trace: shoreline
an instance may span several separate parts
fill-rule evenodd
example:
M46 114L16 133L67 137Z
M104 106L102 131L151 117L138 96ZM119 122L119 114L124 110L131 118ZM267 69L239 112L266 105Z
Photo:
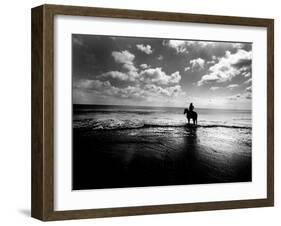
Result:
M219 183L242 182L250 182L252 178L251 161L251 146L248 141L239 143L231 138L238 129L224 128L153 128L144 128L125 130L88 131L88 132L73 129L73 190L112 188L158 186ZM226 136L221 138L217 137L217 133Z

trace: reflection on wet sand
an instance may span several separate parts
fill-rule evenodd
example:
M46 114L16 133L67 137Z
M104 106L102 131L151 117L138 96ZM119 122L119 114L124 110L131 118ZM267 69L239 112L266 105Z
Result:
M150 186L173 185L199 184L230 182L238 182L251 181L251 147L246 145L243 139L240 144L238 139L232 139L236 130L230 129L185 127L183 128L148 128L132 130L109 131L99 132L79 133L79 131L74 131L73 155L73 189L79 189Z

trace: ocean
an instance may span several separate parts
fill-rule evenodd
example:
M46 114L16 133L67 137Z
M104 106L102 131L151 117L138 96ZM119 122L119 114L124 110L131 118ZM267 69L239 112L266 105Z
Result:
M250 182L252 177L252 126L250 110L216 109L194 109L198 114L198 126L188 126L186 117L183 113L184 108L166 107L151 107L104 105L73 105L73 189L91 189L152 186L217 183L240 182Z
M148 127L181 127L186 126L187 120L183 113L184 108L166 107L151 107L129 106L107 105L74 105L73 112L73 127L94 130L128 129ZM196 109L198 116L198 127L217 127L251 129L251 110L216 109Z

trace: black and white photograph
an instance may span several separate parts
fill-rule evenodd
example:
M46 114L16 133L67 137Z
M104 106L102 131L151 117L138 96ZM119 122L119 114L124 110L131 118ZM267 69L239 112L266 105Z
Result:
M210 184L215 183L239 183L252 181L252 43L235 41L229 42L222 40L184 40L160 38L110 36L99 35L72 34L72 189L77 190L182 185Z

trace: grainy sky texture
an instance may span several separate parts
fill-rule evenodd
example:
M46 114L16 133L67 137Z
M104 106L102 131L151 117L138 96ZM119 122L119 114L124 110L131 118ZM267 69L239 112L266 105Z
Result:
M73 104L108 104L154 106L174 106L181 107L186 106L192 101L196 107L206 108L251 109L252 77L252 43L239 43L204 41L188 40L173 40L153 38L118 37L72 34L72 65L73 87Z

